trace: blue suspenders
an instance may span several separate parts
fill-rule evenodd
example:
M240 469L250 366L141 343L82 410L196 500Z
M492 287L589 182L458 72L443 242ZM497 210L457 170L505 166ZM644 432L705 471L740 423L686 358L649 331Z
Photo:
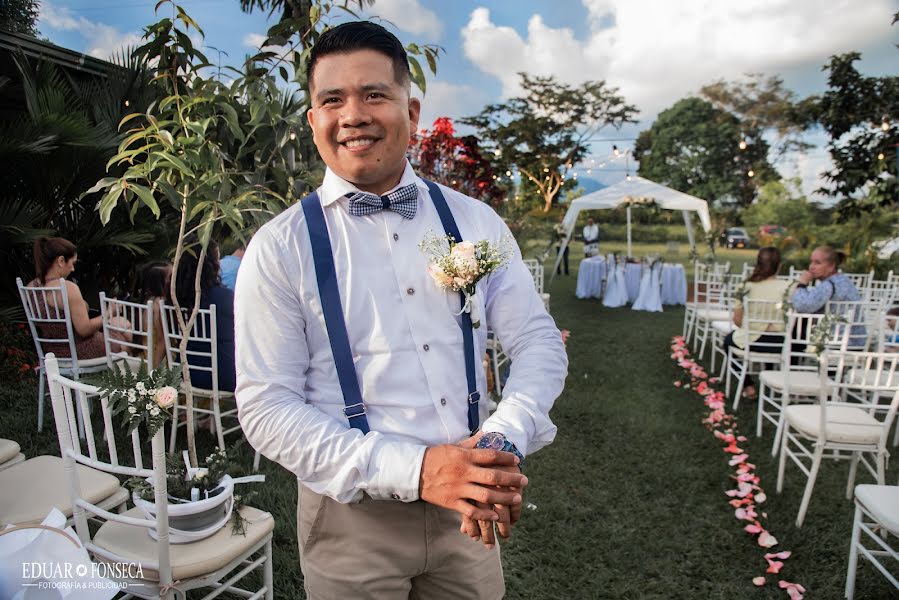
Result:
M359 429L364 434L369 433L369 428L345 324L330 240L318 194L314 192L301 201L310 237L317 282L326 326L345 405L343 412L348 419L351 428ZM468 427L473 434L479 427L479 415L478 404L480 396L477 389L472 324L469 313L462 313L461 324L468 391L467 401ZM463 241L455 221L443 195L438 186L424 179L447 235L451 235L457 243ZM461 301L464 305L464 295L460 293Z

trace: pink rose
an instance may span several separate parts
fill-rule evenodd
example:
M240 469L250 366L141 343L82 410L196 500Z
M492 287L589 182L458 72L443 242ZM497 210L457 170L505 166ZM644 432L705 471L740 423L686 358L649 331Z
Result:
M169 408L175 404L178 394L177 390L173 387L169 386L164 387L159 389L155 396L155 403L162 408Z
M478 273L478 264L475 251L475 247L473 243L469 241L463 241L453 246L451 253L454 263L459 271L474 274Z

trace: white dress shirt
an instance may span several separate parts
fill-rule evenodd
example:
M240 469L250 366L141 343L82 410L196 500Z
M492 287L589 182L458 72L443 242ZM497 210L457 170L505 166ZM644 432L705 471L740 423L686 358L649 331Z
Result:
M387 209L367 216L350 216L346 194L358 190L328 169L318 192L330 236L345 322L370 429L367 435L349 427L322 311L306 221L300 203L288 209L259 230L248 247L239 272L235 306L237 381L236 397L242 428L251 445L295 474L309 489L344 503L358 501L364 492L376 499L417 500L422 459L427 446L457 442L468 437L466 384L459 294L441 289L427 273L428 259L417 246L428 233L445 233L426 187L408 164L397 188L415 182L419 189L418 212L411 221ZM474 333L482 432L502 432L525 455L552 442L556 430L547 413L561 392L567 372L567 358L558 328L546 311L516 245L510 263L479 282L476 297L483 323ZM442 187L463 239L514 242L503 220L486 204ZM511 372L498 408L487 420L486 379L481 366L486 344L487 324L495 331L512 360Z

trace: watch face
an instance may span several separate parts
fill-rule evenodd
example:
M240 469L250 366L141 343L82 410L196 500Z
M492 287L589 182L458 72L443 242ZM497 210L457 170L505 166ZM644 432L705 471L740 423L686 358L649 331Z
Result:
M483 434L476 446L477 448L486 449L502 450L506 441L504 436L500 433L494 432Z

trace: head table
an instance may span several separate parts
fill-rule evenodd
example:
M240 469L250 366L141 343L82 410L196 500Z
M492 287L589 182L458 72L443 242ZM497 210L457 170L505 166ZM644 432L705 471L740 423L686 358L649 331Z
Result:
M619 261L617 267L623 270L623 281L626 291L627 303L633 304L641 295L641 285L660 285L661 305L685 305L687 297L687 286L685 270L683 264L662 263L660 274L657 281L650 277L644 278L644 263L624 262ZM576 297L580 299L593 298L599 299L609 292L609 279L615 276L612 260L602 256L596 256L582 261L579 266L576 290Z

